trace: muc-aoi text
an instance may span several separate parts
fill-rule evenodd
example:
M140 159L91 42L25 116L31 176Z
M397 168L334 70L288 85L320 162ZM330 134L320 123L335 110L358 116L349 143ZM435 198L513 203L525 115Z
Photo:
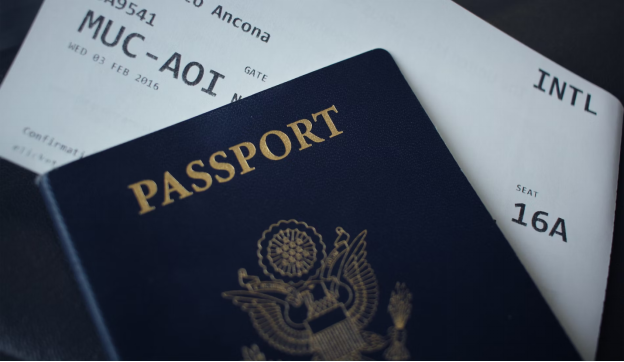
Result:
M207 166L202 159L191 160L186 167L186 175L189 179L182 183L168 171L164 173L160 189L156 181L148 179L131 184L128 187L132 192L139 206L139 216L155 210L157 205L166 206L173 203L176 199L181 200L201 192L205 192L213 186L213 176L217 183L226 183L232 180L237 174L237 168L240 168L240 176L254 171L253 160L257 152L256 144L258 145L261 155L270 160L277 161L284 159L291 153L292 147L291 137L294 136L300 151L312 147L314 143L320 143L326 141L317 134L324 134L328 131L313 133L313 123L307 119L301 119L286 125L285 131L279 130L271 130L263 134L257 143L245 142L229 147L227 151L221 150L212 153L207 159ZM330 112L339 113L334 105L319 112L311 114L313 122L317 122L319 116L323 120L330 133L329 139L344 133L339 131L331 117ZM272 151L266 141L270 137L283 144L283 153L278 155ZM233 156L234 163L226 162ZM157 201L159 194L162 199ZM205 171L210 167L210 173Z

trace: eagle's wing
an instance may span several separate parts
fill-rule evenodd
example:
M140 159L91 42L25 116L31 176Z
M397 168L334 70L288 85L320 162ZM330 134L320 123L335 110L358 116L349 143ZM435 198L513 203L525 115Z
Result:
M343 278L351 287L353 291L353 303L348 310L348 314L350 318L358 327L363 328L370 322L376 311L378 304L378 286L376 277L372 268L366 259L367 254L366 247L366 239L367 231L365 230L358 235L349 245L337 274L337 276Z
M308 331L304 329L297 329L290 326L284 319L284 313L288 314L289 304L281 299L263 293L240 290L230 291L222 293L224 298L231 299L234 304L240 306L242 310L248 313L255 328L263 339L273 347L283 352L296 355L311 354L309 341L311 336Z

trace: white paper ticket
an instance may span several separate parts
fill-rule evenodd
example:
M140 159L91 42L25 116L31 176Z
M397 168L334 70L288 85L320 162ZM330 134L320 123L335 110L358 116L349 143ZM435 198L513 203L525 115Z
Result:
M379 47L390 51L451 152L539 288L583 358L594 359L601 320L611 249L623 108L613 96L503 34L450 1L299 1L227 2L199 0L46 0L0 89L0 156L35 172L40 173L163 128L347 58Z

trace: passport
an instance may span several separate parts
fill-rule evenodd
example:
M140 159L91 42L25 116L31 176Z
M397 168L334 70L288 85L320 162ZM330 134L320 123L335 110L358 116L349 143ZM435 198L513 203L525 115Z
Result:
M51 171L40 178L39 185L108 356L112 359L221 359L230 360L287 359L444 359L579 359L578 354L520 262L458 166L388 52L376 49L311 73L239 101Z

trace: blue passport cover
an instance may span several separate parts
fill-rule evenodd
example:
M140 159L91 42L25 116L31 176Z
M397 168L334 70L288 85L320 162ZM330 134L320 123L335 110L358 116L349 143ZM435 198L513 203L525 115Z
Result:
M54 170L41 178L40 186L106 349L112 359L384 359L578 359L577 353L531 279L454 160L390 55L380 48L330 66L181 123Z

